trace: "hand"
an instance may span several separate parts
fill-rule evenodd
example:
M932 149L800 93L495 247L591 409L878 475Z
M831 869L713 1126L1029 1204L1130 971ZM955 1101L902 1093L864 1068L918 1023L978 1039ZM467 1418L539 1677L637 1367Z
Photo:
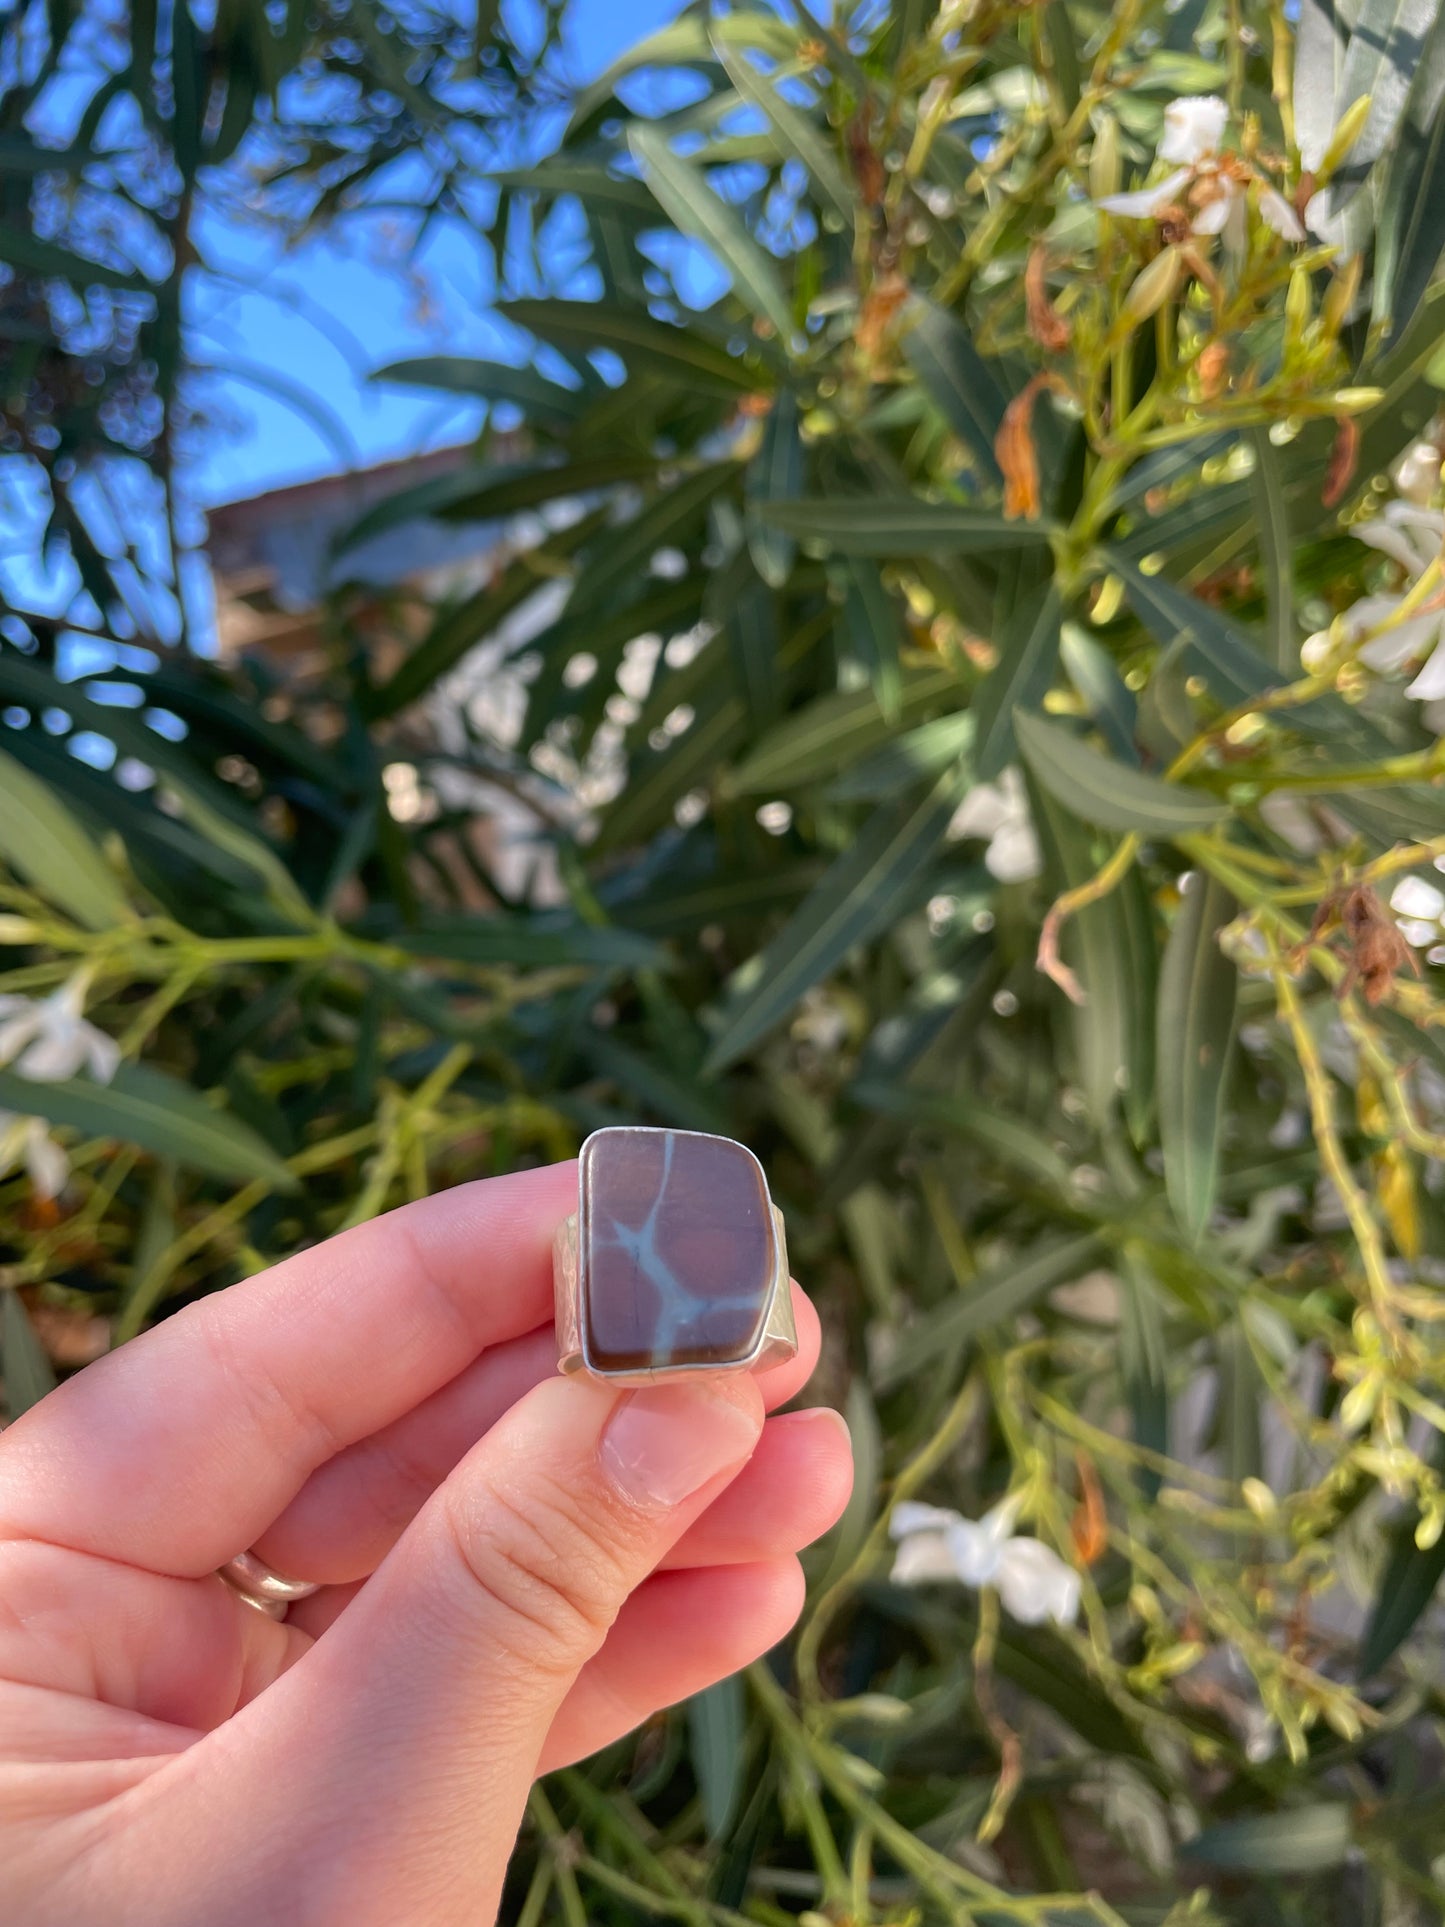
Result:
M655 1711L747 1663L786 1633L802 1600L796 1551L835 1520L850 1483L846 1430L826 1411L763 1417L800 1388L817 1357L818 1321L799 1292L800 1357L772 1373L666 1385L631 1395L557 1376L550 1318L551 1233L575 1202L574 1165L468 1185L361 1227L180 1313L65 1384L0 1436L0 1884L7 1927L480 1926L491 1919L533 1777L604 1746ZM285 1575L326 1582L279 1623L245 1605L213 1575L224 1560L250 1546Z

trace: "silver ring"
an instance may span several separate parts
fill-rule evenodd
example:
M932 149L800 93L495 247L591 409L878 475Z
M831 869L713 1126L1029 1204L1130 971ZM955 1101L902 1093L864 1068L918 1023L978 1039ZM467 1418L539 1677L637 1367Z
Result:
M596 1130L579 1153L579 1209L559 1226L554 1242L555 1315L560 1372L628 1384L770 1367L794 1358L798 1349L782 1215L772 1202L762 1165L748 1148L726 1137L679 1130L624 1126Z
M269 1566L252 1551L245 1551L227 1562L217 1571L217 1577L246 1604L275 1620L283 1620L290 1605L319 1591L319 1583L287 1578Z

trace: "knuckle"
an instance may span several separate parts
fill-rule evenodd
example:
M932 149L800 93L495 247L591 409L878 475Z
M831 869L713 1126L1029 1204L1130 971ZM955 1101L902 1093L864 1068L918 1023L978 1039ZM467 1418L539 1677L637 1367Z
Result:
M481 1496L457 1497L444 1509L452 1538L471 1584L482 1592L495 1643L530 1672L573 1673L600 1648L617 1614L626 1588L616 1555L599 1535L598 1521L589 1518L578 1498L557 1486L530 1489L524 1504L492 1485Z

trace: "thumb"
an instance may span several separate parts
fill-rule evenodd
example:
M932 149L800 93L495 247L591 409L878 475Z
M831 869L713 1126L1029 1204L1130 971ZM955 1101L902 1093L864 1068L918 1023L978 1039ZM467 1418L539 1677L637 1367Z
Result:
M235 1747L251 1724L259 1786L278 1833L260 1832L256 1810L241 1800L253 1838L290 1837L313 1862L318 1838L326 1843L324 1869L308 1862L301 1892L326 1882L325 1903L290 1920L490 1922L547 1731L583 1666L600 1648L625 1599L750 1456L762 1429L763 1400L750 1377L691 1379L622 1393L593 1382L556 1379L535 1388L489 1432L436 1493L346 1612L305 1657L228 1726L228 1781L234 1793Z

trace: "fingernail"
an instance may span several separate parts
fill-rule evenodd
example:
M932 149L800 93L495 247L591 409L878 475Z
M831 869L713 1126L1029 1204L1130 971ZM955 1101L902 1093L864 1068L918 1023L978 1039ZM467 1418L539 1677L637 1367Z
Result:
M719 1386L699 1381L645 1388L625 1396L605 1425L599 1449L603 1467L615 1486L635 1505L657 1509L676 1507L718 1475L741 1466L757 1444L762 1414L734 1400Z

